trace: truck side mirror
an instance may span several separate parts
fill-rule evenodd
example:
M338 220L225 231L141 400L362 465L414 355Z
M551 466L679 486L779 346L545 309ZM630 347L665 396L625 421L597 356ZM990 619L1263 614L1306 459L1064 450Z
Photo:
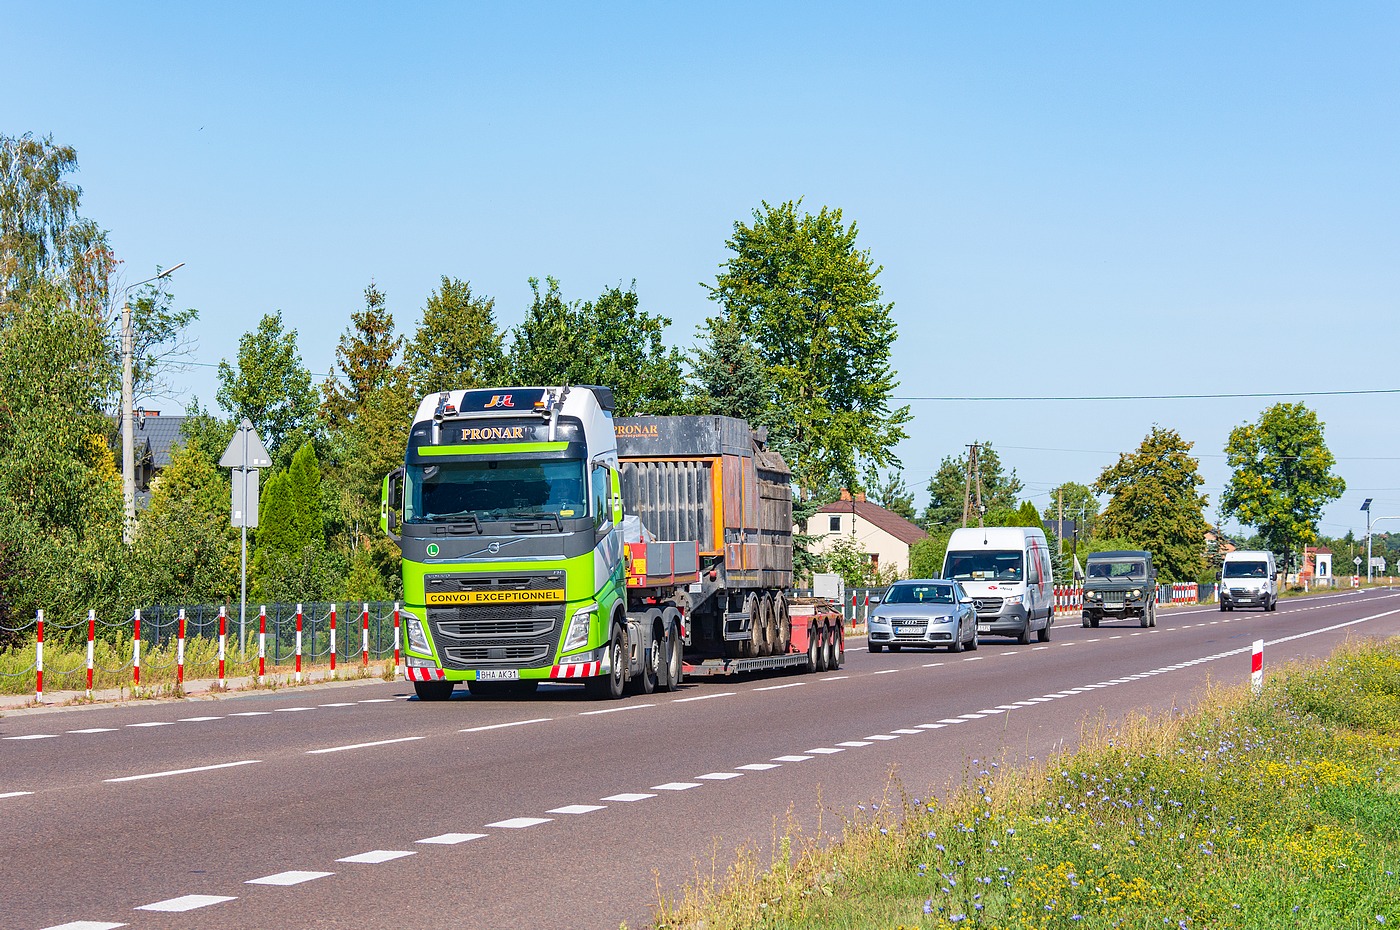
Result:
M404 469L401 467L386 475L383 480L381 490L381 530L397 543L401 538L398 531L402 523L402 517L404 481Z

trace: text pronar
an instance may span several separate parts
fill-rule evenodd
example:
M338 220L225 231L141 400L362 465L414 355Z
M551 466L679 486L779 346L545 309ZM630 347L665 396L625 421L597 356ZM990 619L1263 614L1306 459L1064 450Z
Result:
M432 592L427 593L425 601L427 606L470 604L536 603L564 601L564 589L546 589L544 590L509 591Z
M461 430L461 441L502 440L510 440L525 439L526 428L522 426L515 426L511 427L493 427L465 428Z

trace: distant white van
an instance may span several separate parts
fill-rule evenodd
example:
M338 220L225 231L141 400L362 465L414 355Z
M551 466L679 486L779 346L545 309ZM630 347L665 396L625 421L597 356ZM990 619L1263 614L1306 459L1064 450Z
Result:
M1041 642L1048 642L1054 618L1054 589L1052 563L1045 535L1041 529L1024 527L968 528L954 530L950 538L941 577L959 581L976 603L979 634L1015 637L1021 644L1028 644L1033 631Z
M1273 611L1277 609L1278 587L1274 554L1270 551L1258 550L1235 550L1225 554L1219 576L1219 610L1231 611L1238 607L1259 607L1266 611Z

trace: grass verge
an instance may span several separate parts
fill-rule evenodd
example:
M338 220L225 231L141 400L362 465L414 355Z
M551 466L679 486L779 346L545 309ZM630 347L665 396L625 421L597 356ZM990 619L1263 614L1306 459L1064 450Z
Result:
M892 783L883 802L865 806L845 827L841 841L820 845L791 828L776 841L770 863L744 851L730 869L659 903L655 926L669 930L979 927L998 928L1214 928L1379 927L1400 920L1400 641L1347 645L1322 664L1288 667L1273 675L1260 698L1238 689L1212 689L1192 713L1135 719L1120 727L1095 727L1078 752L1056 758L1040 768L1009 771L977 759L966 784L940 801L909 797Z

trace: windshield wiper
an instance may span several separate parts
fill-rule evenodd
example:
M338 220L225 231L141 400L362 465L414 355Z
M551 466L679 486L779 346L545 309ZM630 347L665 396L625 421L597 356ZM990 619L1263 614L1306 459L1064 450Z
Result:
M521 521L535 520L543 522L548 521L552 522L557 532L563 531L561 518L557 512L536 512L538 513L521 514L515 515L515 519Z

